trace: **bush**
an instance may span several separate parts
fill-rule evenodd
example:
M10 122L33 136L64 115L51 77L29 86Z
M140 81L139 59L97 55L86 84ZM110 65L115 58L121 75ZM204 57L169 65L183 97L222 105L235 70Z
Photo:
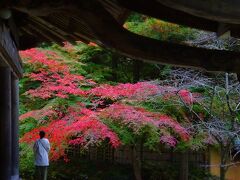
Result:
M73 158L67 163L62 160L60 160L56 162L51 163L50 167L49 168L49 179L52 180L58 179L79 180L87 180L85 179L94 180L130 180L134 179L134 176L133 176L131 167L127 165L121 165L111 164L108 162L91 161L83 159L75 158Z
M20 146L20 175L23 179L32 180L34 176L35 167L34 164L34 157L32 147L24 143L21 143Z

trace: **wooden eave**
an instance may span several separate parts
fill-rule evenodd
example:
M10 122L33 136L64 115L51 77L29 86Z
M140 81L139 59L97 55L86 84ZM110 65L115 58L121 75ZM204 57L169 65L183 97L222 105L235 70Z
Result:
M221 27L223 22L210 17L197 16L193 13L189 13L178 8L169 6L156 0L133 0L129 1L123 0L89 0L69 1L66 5L66 1L63 0L58 2L54 6L54 2L49 2L45 1L36 3L34 0L32 4L25 0L25 6L18 4L12 4L13 12L18 16L14 16L20 36L20 44L19 48L23 49L35 46L39 43L44 42L55 42L60 44L64 41L68 41L73 42L79 40L86 42L93 41L100 45L111 49L134 59L139 59L144 61L182 66L190 66L205 69L209 71L217 71L240 72L240 53L235 52L205 49L155 40L132 33L123 28L123 24L130 13L134 11L160 19L171 22L199 29L215 32L219 32L219 27ZM230 18L225 27L231 32L232 36L239 37L240 33L240 24L230 24Z
M1 24L0 27L0 66L5 67L9 67L15 76L16 77L21 77L23 72L22 67L21 60L15 43L12 39L9 28L8 28L3 24Z

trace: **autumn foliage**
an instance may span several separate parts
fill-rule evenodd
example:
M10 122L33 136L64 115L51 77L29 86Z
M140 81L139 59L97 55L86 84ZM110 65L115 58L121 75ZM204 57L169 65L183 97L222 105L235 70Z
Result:
M115 148L124 143L119 132L116 128L124 128L135 136L139 136L145 128L148 135L152 133L157 136L156 144L165 144L174 148L180 141L186 142L190 139L190 135L186 129L175 119L165 114L155 112L151 112L142 107L135 107L134 104L127 106L127 101L136 102L140 102L150 98L168 93L172 98L173 96L180 97L186 103L193 103L194 99L188 90L184 90L178 91L174 88L161 86L153 82L140 82L133 84L119 84L114 86L107 84L99 85L90 79L86 79L83 75L73 74L67 64L60 60L59 55L50 51L33 48L20 53L25 63L33 69L25 75L30 81L38 83L38 87L27 90L24 95L32 99L38 98L48 100L56 98L63 99L67 99L71 96L88 99L91 105L75 100L73 105L69 106L64 109L48 106L38 109L33 110L21 115L21 120L31 117L38 120L48 116L47 120L31 131L23 135L21 142L31 144L37 139L39 130L45 130L52 146L50 156L53 161L63 157L67 161L66 149L71 145L80 145L82 149L86 149L93 145L98 145L106 141ZM72 48L68 44L67 48ZM167 97L163 96L163 99Z
M95 112L93 112L87 109L75 108L69 107L69 113L70 114L59 120L55 120L46 125L39 128L35 128L35 129L27 133L21 138L21 142L32 143L38 138L38 134L41 129L47 132L47 138L49 138L52 147L51 148L50 156L52 160L56 160L62 157L67 161L68 159L65 153L65 149L70 145L80 145L85 149L92 145L98 144L106 140L108 140L110 144L114 147L118 147L120 145L120 141L117 135L113 132L104 124L99 120Z
M116 100L123 98L139 99L144 99L150 96L152 96L158 94L160 91L159 87L156 85L152 83L148 82L139 82L135 84L125 83L127 84L121 84L114 86L113 86L107 84L101 85L98 87L92 89L88 92L91 96L92 95L99 97L103 99L107 99Z
M120 104L114 104L107 108L99 115L105 119L109 119L114 122L116 123L120 123L122 127L127 127L132 130L133 134L138 134L144 126L154 127L155 131L160 134L159 141L173 147L175 147L177 143L177 135L181 140L186 141L189 139L189 135L185 128L183 128L180 124L170 117L165 115L160 114L147 111L143 108L138 108L126 105ZM175 137L170 131L170 129L175 132Z
M34 70L35 71L25 75L33 81L38 81L42 84L38 88L29 90L25 93L32 97L36 97L46 99L54 97L67 98L69 94L76 95L83 95L86 93L79 88L82 84L90 84L93 82L86 80L82 75L71 74L68 66L56 60L54 60L59 58L57 54L47 51L45 53L37 49L33 48L28 50L21 52L21 56L25 59L26 63L32 64L31 65Z

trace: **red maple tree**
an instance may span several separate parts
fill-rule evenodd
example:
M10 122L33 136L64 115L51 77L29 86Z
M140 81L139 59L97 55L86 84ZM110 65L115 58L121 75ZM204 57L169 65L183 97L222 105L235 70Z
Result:
M45 51L34 48L20 52L25 63L30 64L33 71L25 75L32 81L39 82L39 87L28 90L25 94L33 98L50 99L55 97L62 98L67 98L71 95L88 97L92 103L102 104L105 105L97 108L91 107L87 109L84 103L79 102L74 105L67 108L65 114L59 110L53 109L49 106L38 110L34 110L21 115L21 119L32 117L36 119L40 119L46 116L52 117L42 126L34 129L26 134L21 138L21 142L30 143L34 142L38 137L38 131L45 130L52 145L50 156L52 160L56 160L62 157L67 161L66 149L71 145L79 145L86 149L92 145L97 145L107 140L113 147L117 147L121 144L121 140L117 133L107 125L106 120L111 123L118 123L130 130L135 134L138 134L139 130L145 126L153 127L158 132L159 136L158 143L163 143L173 147L177 145L178 141L188 141L190 136L186 129L175 120L169 116L163 114L150 112L145 109L119 103L122 99L128 99L136 101L143 101L150 97L153 97L162 94L179 95L185 103L193 103L194 99L188 90L177 91L174 87L164 87L152 82L141 82L133 84L127 83L114 86L106 84L101 85L88 90L82 90L81 86L88 86L97 85L91 80L89 80L82 76L77 74L72 74L69 67L65 64L57 54L50 51ZM103 103L106 99L113 100L109 105Z

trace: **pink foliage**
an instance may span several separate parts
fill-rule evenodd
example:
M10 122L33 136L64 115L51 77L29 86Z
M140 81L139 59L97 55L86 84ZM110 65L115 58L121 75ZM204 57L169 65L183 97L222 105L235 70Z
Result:
M114 147L118 147L120 145L120 141L117 135L113 132L104 124L98 119L95 112L88 112L91 111L87 109L83 109L80 112L76 112L72 109L68 112L75 113L74 115L69 115L63 119L53 121L49 124L45 126L39 128L35 128L35 129L27 133L21 138L21 142L32 143L38 138L38 134L40 130L44 130L46 133L48 138L51 143L52 148L51 149L50 156L52 160L56 160L62 157L67 161L67 157L65 152L66 148L70 145L80 145L84 148L87 148L92 145L97 145L103 141L108 140L110 144ZM69 117L75 117L71 122ZM76 110L80 110L82 109L74 109Z
M33 110L23 114L19 117L19 120L23 120L27 118L31 118L30 117L40 121L45 117L52 118L52 117L57 115L57 112L49 107L45 108L43 108L39 110Z
M93 85L92 81L86 80L82 75L71 74L71 73L67 65L52 59L45 54L46 52L41 51L37 49L33 48L20 53L23 58L34 67L35 70L36 71L26 75L33 81L40 81L41 83L40 87L33 89L28 90L25 94L29 94L32 97L36 97L46 99L54 97L67 98L69 94L80 96L85 95L84 91L80 89L81 84ZM55 59L57 54L53 54Z
M103 118L122 123L123 125L128 127L132 129L135 133L139 132L141 128L147 125L154 126L158 128L160 128L160 133L162 128L165 130L166 128L170 128L184 141L188 141L189 139L189 135L186 129L183 127L176 121L170 117L165 115L160 114L146 111L146 110L142 108L138 108L126 105L120 104L114 104L107 108L102 111L100 116ZM171 142L165 142L165 143L173 145L175 143ZM159 140L162 142L168 138L163 138ZM163 135L167 135L162 130Z
M84 104L78 103L74 106L70 107L63 113L52 109L51 107L38 110L31 111L21 115L20 120L30 117L32 117L38 120L48 116L50 119L48 124L42 127L34 129L26 134L21 138L21 142L32 143L38 138L38 131L45 130L52 145L51 152L51 159L56 160L62 157L67 158L65 150L71 145L79 145L84 148L88 148L92 145L97 145L107 140L113 147L118 147L121 143L116 133L100 120L107 119L113 122L116 122L132 130L137 135L143 127L150 126L156 129L159 133L159 142L175 147L180 139L183 141L189 141L189 132L171 117L163 114L151 112L144 109L118 103L107 106L97 112L87 109ZM124 84L120 84L113 86L106 84L85 91L79 88L83 85L95 85L95 82L86 79L80 75L72 74L69 67L65 64L57 59L61 59L57 54L50 51L44 51L34 48L20 52L20 53L25 62L29 63L35 71L26 75L31 81L40 82L40 86L35 89L30 89L25 94L30 96L45 99L57 97L62 98L67 98L71 95L80 96L84 96L88 95L92 103L96 102L104 105L105 99L109 99L116 101L125 98L136 101L142 101L160 95L166 99L180 97L182 101L188 105L194 103L195 99L194 94L189 91L184 89L180 91L173 87L167 86L160 86L151 82L140 82L133 84L128 83ZM73 46L66 42L64 48L69 52L73 50ZM94 43L89 43L89 46L98 46Z
M116 85L117 86L113 86L106 84L102 85L98 87L94 88L89 91L89 94L92 95L97 96L104 99L109 99L116 100L123 97L139 99L144 99L150 96L156 95L160 90L158 86L149 82L140 82L133 84L129 83Z
M182 99L184 103L188 104L192 104L194 102L194 98L191 92L185 89L183 89L178 92L179 95Z
M121 84L114 86L113 86L106 84L94 88L89 91L88 90L88 94L96 96L102 98L100 99L105 99L118 100L122 98L125 98L137 100L144 100L150 97L156 96L158 95L163 96L166 100L170 98L180 98L185 104L189 105L196 101L195 97L197 97L197 93L192 93L188 90L184 89L179 90L176 88L169 86L162 86L149 82L137 82L139 83L131 84L132 83Z
M169 146L171 147L175 147L177 143L177 141L175 137L168 135L164 135L160 137L160 142L165 143Z
M187 105L190 105L197 101L197 99L199 95L198 93L193 93L186 89L182 89L178 90L177 88L171 87L162 87L167 89L167 92L166 90L164 94L163 92L163 97L165 100L174 99L179 99Z

